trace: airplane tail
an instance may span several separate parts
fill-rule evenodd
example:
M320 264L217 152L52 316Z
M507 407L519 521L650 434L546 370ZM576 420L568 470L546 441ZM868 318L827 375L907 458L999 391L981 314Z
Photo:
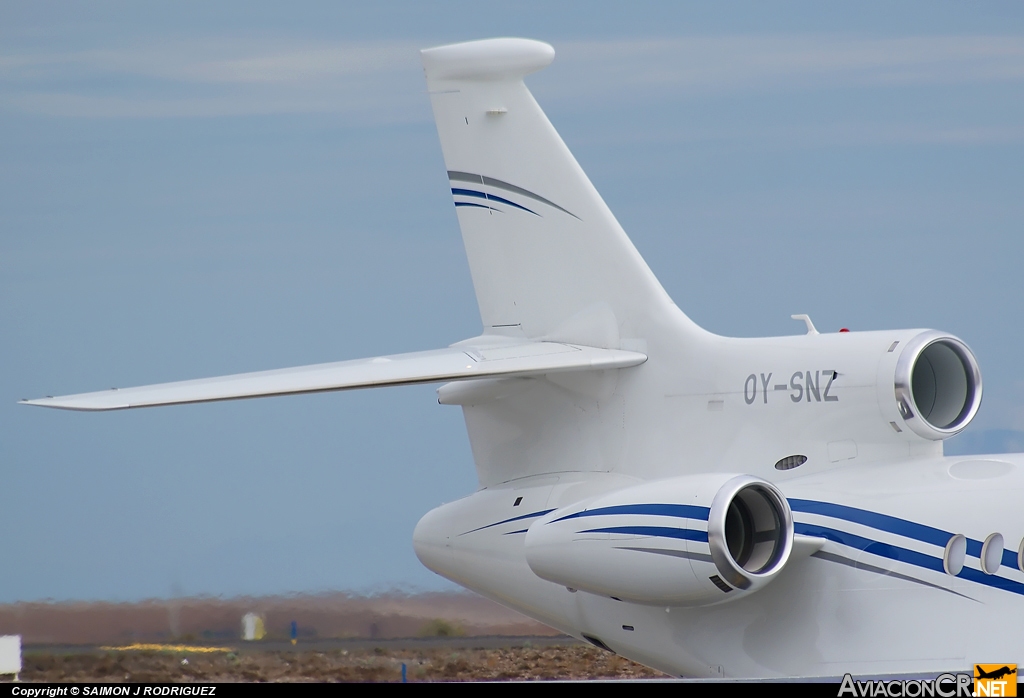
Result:
M639 369L578 372L574 375L500 379L447 385L438 390L440 403L462 405L480 482L484 486L553 471L614 471L626 466L633 423L631 401L657 390L659 356L678 356L679 347L696 347L707 334L678 311L522 81L525 75L546 67L554 58L554 48L542 42L508 38L471 42L423 50L422 61L485 333L644 353L653 359Z
M485 333L556 339L618 349L618 336L639 336L638 321L680 314L522 81L524 76L547 66L554 58L554 48L542 42L509 38L469 42L423 50L422 55L430 96Z

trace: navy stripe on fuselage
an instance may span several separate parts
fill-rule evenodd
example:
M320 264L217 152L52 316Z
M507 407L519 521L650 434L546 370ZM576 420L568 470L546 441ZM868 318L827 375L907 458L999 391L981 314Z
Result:
M647 526L616 526L579 531L578 533L607 533L668 538L708 542L707 531L681 529L669 527Z
M791 509L795 512L810 513L848 521L934 545L945 547L954 534L934 527L888 515L839 504L810 500L788 499ZM967 538L967 555L980 558L984 543L975 539ZM1016 566L1016 560L1010 565Z
M957 576L957 577L1014 593L1024 595L1024 584L996 575L998 574L989 575L978 569L970 568L965 566Z
M797 522L794 526L794 533L822 538L881 557L946 574L942 559L922 553L832 528ZM965 566L956 577L1024 596L1024 584L995 575L987 575L980 571Z
M1001 565L1011 568L1019 568L1019 563L1018 552L1004 549L1001 561Z
M945 572L942 560L936 557L897 546L892 545L833 528L797 522L794 525L794 532L798 534L822 538L853 548L865 551L878 556L910 564L943 573Z
M642 504L618 505L585 510L564 516L549 522L549 524L570 519L587 517L611 515L643 515L662 516L692 519L706 521L709 515L710 508L691 505L669 504L656 504Z
M455 207L469 207L480 208L498 212L502 212L500 210L492 207L480 204L469 202L465 202L455 201Z

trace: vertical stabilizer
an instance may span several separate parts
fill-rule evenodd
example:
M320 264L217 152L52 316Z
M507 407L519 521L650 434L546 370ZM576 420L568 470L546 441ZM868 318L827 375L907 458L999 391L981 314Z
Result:
M423 50L422 57L437 127L485 331L586 342L613 348L620 336L633 336L646 319L661 324L669 314L681 320L679 313L524 84L523 76L546 67L554 58L554 49L545 43L521 39L490 39ZM603 326L589 327L592 319Z

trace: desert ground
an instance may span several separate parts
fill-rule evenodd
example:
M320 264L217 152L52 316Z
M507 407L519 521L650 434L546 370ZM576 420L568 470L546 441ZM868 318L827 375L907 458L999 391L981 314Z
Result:
M407 681L532 680L663 677L658 672L578 641L476 595L465 593L354 595L338 594L309 596L221 599L191 598L123 603L23 603L0 606L0 635L21 634L23 647L22 681L129 682L259 681L272 682L402 681L404 663ZM257 641L242 641L242 615L258 613L267 632Z
M25 655L21 680L47 682L402 682L404 663L406 681L486 681L659 678L662 674L602 650L570 640L534 646L533 642L504 638L505 647L454 647L442 642L414 646L410 644L347 649L297 649L263 650L253 647L216 652L197 652L184 649L109 650L77 651L29 650Z

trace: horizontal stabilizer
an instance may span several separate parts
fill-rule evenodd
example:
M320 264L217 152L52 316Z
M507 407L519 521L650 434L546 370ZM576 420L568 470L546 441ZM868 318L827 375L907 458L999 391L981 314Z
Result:
M487 377L541 375L554 372L621 368L639 365L648 359L644 354L629 351L597 348L553 342L498 343L468 340L444 349L209 378L22 401L26 404L73 410L109 410L363 388L476 379Z

